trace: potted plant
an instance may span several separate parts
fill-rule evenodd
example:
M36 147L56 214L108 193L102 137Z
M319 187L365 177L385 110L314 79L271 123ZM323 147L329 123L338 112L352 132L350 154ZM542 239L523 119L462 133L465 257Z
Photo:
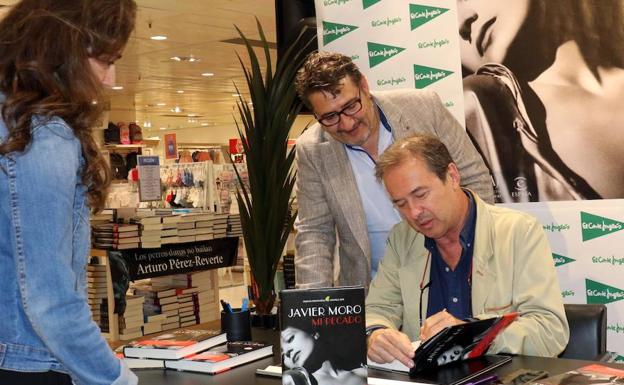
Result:
M302 65L305 58L302 50L294 50L302 34L278 62L273 71L268 44L261 25L257 19L257 23L266 69L262 71L258 57L249 41L238 27L235 27L245 44L250 63L248 68L238 55L245 76L250 96L248 100L237 91L239 95L237 103L240 121L236 123L246 158L248 171L248 187L244 184L239 173L235 168L239 184L237 195L244 240L251 272L256 314L269 315L275 303L274 280L276 270L297 213L291 212L293 201L292 193L297 173L293 167L295 156L294 147L288 149L288 140L291 127L301 108L301 103L296 94L294 83L297 70Z

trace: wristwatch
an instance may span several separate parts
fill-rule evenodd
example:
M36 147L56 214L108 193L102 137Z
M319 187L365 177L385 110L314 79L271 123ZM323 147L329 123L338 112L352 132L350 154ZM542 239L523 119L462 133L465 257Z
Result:
M368 337L376 330L382 329L386 329L388 327L381 325L372 325L366 328L366 337Z

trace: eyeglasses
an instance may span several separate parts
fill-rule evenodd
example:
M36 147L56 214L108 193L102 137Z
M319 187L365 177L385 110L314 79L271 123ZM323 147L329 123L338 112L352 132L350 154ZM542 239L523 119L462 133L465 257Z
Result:
M332 112L323 116L322 118L316 117L318 122L324 126L330 126L335 125L339 123L341 119L341 115L352 116L356 114L362 109L361 96L361 88L358 91L358 98L353 101L346 106L341 110L337 112Z
M420 327L422 327L426 314L423 314L423 296L425 289L427 289L431 286L432 282L431 279L428 283L420 287L420 292L419 313L420 317L419 321Z
M419 285L420 290L419 313L420 318L419 319L419 326L422 328L424 320L427 314L423 314L423 296L425 289L428 289L431 285L432 284L432 280L431 280L426 284L424 284L424 280L427 269L431 256L431 252L429 252L427 256L425 268L423 272L423 277L422 275L421 281Z

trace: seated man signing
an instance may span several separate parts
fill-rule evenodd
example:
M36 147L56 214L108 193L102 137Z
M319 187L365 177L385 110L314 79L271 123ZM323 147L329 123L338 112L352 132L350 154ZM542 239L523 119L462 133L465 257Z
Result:
M403 220L390 231L385 253L366 299L366 311L369 358L380 363L390 362L395 358L412 368L413 350L410 341L427 339L446 327L462 323L471 318L483 318L518 311L520 316L496 338L490 348L489 353L501 352L541 356L555 356L565 348L569 335L562 299L549 244L541 225L534 217L522 212L486 204L472 191L461 187L458 169L444 144L433 136L416 135L395 142L382 155L376 166L376 175L382 182Z

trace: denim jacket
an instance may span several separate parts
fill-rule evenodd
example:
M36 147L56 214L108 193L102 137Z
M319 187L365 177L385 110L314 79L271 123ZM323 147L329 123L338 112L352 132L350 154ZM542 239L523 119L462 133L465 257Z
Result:
M92 319L86 296L86 266L90 243L89 212L85 186L81 181L81 172L84 162L79 141L64 121L57 118L45 120L34 118L33 122L32 141L23 152L0 155L0 369L33 372L52 370L69 374L78 385L115 384L137 384L137 378L112 352ZM0 118L0 143L7 139L7 129Z

